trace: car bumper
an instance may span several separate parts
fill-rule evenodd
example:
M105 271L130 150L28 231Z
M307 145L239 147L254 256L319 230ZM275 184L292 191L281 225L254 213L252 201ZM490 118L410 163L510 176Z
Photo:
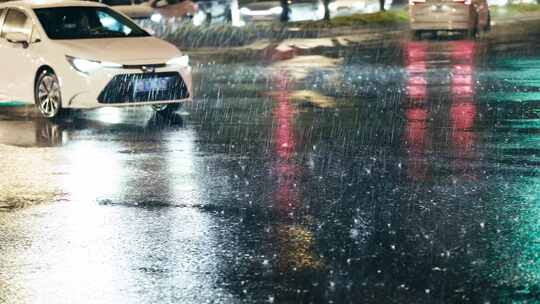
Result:
M171 67L165 66L156 69L151 73L143 73L141 69L135 68L106 68L87 74L81 73L70 68L64 75L59 75L62 91L62 106L65 108L83 108L115 107L138 106L160 104L179 103L192 100L192 84L191 67ZM146 78L160 74L177 75L181 80L185 86L185 94L172 94L171 90L180 89L180 86L176 86L162 90L163 94L156 94L153 92L143 95L138 94L135 98L134 88L137 79ZM126 80L122 82L117 82L118 77Z

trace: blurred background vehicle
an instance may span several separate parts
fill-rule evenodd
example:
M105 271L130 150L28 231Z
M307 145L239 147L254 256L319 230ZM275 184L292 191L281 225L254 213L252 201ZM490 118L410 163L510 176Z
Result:
M372 13L380 11L380 0L335 0L330 2L329 6L330 14L330 18L345 16L349 16L354 14L367 13ZM386 10L390 9L393 3L393 0L386 0L384 6Z
M244 24L241 22L240 17L238 5L238 0L195 0L199 8L198 13L194 15L193 21L194 25L206 24L225 23L230 23L234 26L240 26Z
M123 13L133 19L149 19L152 15L154 11L150 6L146 5L141 1L137 0L98 0L95 2L99 2L110 6Z
M199 9L197 4L189 0L151 0L145 4L149 5L154 11L153 21L159 22L163 18L187 18L191 19L196 15Z
M480 31L488 31L490 28L490 16L488 4L486 0L409 0L410 27L413 35L417 37L428 31L434 33L438 31L458 31L463 32L473 38Z
M241 18L244 22L269 21L288 21L295 22L299 21L320 20L324 18L324 3L320 0L290 0L285 2L281 1L268 1L246 2L240 2L240 14Z
M278 21L282 13L283 9L279 1L264 1L262 2L258 2L244 3L240 10L240 16L244 22L263 21Z
M190 19L198 12L198 8L197 4L189 0L151 0L147 2L142 0L98 0L96 1L113 7L133 19L150 19L155 22L160 22L165 18L186 18Z

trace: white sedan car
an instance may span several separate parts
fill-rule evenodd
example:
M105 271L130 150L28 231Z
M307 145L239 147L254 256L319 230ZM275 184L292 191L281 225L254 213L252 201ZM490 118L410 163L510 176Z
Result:
M35 103L43 116L47 118L55 118L66 108L93 108L109 106L127 106L150 105L158 112L167 113L177 110L184 101L190 100L192 95L191 74L188 57L171 44L153 37L135 24L129 18L100 3L77 1L45 1L22 1L8 2L0 5L0 81L0 99Z

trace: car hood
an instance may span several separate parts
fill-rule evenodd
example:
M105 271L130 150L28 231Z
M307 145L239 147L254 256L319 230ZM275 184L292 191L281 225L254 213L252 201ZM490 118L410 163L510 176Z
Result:
M112 62L123 64L138 64L159 63L181 55L181 53L174 45L159 39L152 37L139 37L135 38L112 38L67 40L63 41L59 40L55 42L63 48L66 55L84 59Z

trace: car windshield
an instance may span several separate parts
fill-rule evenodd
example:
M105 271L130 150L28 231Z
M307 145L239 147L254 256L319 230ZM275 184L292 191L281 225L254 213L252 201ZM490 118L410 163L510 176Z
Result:
M145 37L150 35L126 18L109 8L103 7L56 7L54 8L46 8L34 9L39 20L50 39L83 39L106 38L139 37Z

